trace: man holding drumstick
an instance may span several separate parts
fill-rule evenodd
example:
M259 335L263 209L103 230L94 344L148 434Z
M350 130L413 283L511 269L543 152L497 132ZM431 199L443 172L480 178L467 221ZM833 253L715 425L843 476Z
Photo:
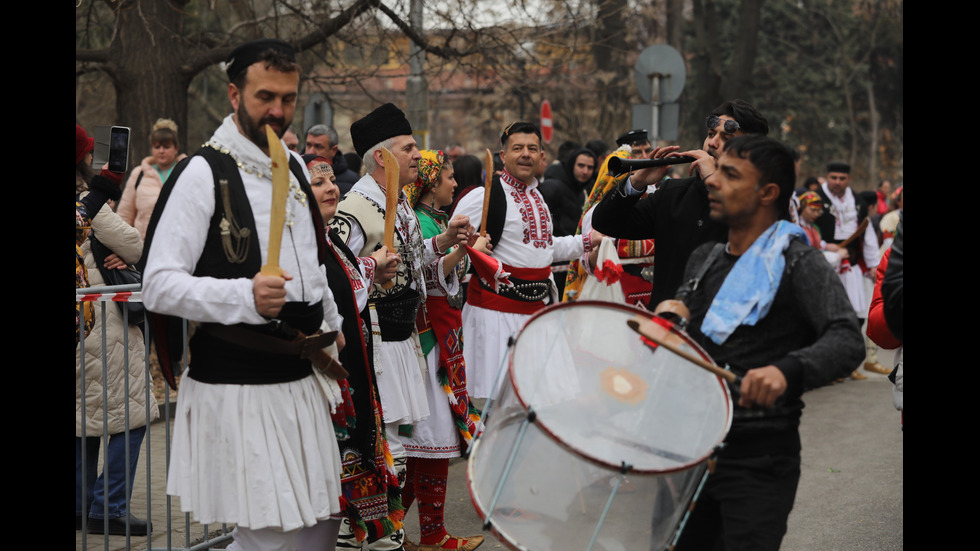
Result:
M689 334L720 364L740 376L732 427L720 452L716 469L709 477L678 544L678 550L715 549L720 538L726 549L778 549L786 530L786 522L793 505L800 474L800 438L798 429L803 403L800 398L804 388L816 388L848 374L865 353L855 314L836 274L817 249L808 246L799 227L786 220L795 179L792 150L768 137L754 135L728 140L704 182L711 221L727 226L727 243L706 243L692 252L676 299L659 304L658 312L673 312L690 319Z
M202 523L234 523L232 550L332 549L339 528L340 464L336 436L330 424L330 409L338 402L323 392L313 368L323 366L326 354L310 354L333 343L332 330L341 330L341 320L318 255L322 250L322 222L308 182L309 174L293 153L285 153L281 138L293 118L301 78L293 46L279 39L261 39L237 46L227 59L228 94L232 110L202 149L178 165L164 187L148 227L144 260L143 298L147 311L201 322L189 342L190 362L180 383L167 492L180 498L181 509ZM285 191L282 204L272 200L274 188Z
M551 263L575 259L599 244L601 237L596 231L585 235L553 236L551 212L538 190L538 180L533 176L542 155L540 130L534 123L516 121L504 129L501 138L504 171L491 185L488 213L483 212L485 189L478 188L462 197L454 212L467 216L476 227L487 217L486 231L492 244L493 257L500 262L513 285L492 289L479 278L472 279L467 290L467 303L462 310L463 333L467 339L464 354L467 367L467 387L471 398L489 398L508 348L508 339L519 330L532 314L549 304L557 303L559 299L551 271Z
M430 414L423 375L425 365L416 324L417 313L427 297L423 268L437 264L449 249L466 240L473 231L465 217L453 217L445 232L427 240L423 238L420 224L403 190L404 186L416 180L421 156L410 124L402 110L388 102L351 125L351 135L357 154L363 158L366 174L343 197L331 225L365 268L366 278L374 281L368 293L371 329L375 334L373 355L387 438L399 478L403 482L407 455L402 438L411 435L414 425L428 418ZM403 550L404 531L400 528L394 533L368 544L371 550ZM338 548L361 548L346 522L341 532ZM377 263L376 251L386 250L388 262L383 266ZM384 243L389 240L397 251L388 251Z

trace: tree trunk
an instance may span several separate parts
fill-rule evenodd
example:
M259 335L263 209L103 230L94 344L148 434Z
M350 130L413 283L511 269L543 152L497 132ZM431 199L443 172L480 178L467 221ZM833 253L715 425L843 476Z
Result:
M868 100L870 119L869 149L868 156L869 161L868 172L869 189L875 189L881 178L878 173L879 139L880 113L879 115L875 100L873 84L870 80L866 85Z
M110 47L108 72L116 90L116 108L118 124L131 127L130 168L136 166L151 150L149 138L154 122L160 118L169 118L176 122L182 152L187 150L187 91L192 75L186 65L187 54L182 37L183 13L182 6L187 2L179 0L138 1L121 2L117 15L116 35Z
M739 11L739 26L732 59L726 72L726 76L722 85L722 94L721 101L742 98L752 89L754 64L756 56L763 0L742 0Z
M718 54L721 47L716 13L713 4L710 0L694 0L693 5L695 47L691 60L692 76L699 82L692 88L698 92L694 95L694 102L682 110L682 120L693 118L700 120L714 107L720 103L722 79L721 61ZM701 136L689 136L688 138L700 143ZM698 125L699 130L703 130L703 125Z
M727 68L723 66L724 50L721 40L720 22L712 0L694 0L694 17L696 50L691 62L693 75L699 80L695 88L699 92L696 101L682 114L683 118L694 117L700 119L723 101L735 99L752 99L744 97L752 90L754 64L756 55L763 0L742 0L739 9L739 26L732 56ZM689 138L699 140L702 136Z
M683 22L684 24L683 14L684 0L666 0L666 11L667 21L666 26L667 44L673 47L683 55L684 49Z
M596 76L594 80L598 94L598 114L597 125L600 136L618 135L628 129L629 119L629 95L631 76L631 68L626 65L626 25L625 18L628 8L626 0L597 0L598 19L592 46L592 55Z

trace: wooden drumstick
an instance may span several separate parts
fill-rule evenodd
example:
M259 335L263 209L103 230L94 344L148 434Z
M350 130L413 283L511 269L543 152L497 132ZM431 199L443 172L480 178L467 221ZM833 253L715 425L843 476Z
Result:
M735 373L723 369L699 357L686 352L659 335L665 333L670 334L668 330L659 325L651 319L638 314L632 319L627 321L629 327L644 337L654 342L658 345L718 376L732 384L737 384L738 378Z
M395 251L394 236L397 213L398 201L401 190L399 180L400 168L394 155L386 148L382 147L381 152L385 170L386 184L386 205L383 243L391 253ZM393 279L384 282L380 285L384 289L391 289L395 283Z
M288 159L279 137L275 133L270 125L265 126L271 163L272 187L272 196L270 212L269 244L267 250L267 260L260 270L260 274L283 277L283 271L279 264L279 259L285 220L286 205L289 188L289 170Z
M485 169L485 180L484 184L485 192L481 217L481 223L479 232L480 236L487 238L486 231L491 189L493 173L493 158L490 150L486 148Z
M858 237L862 237L867 227L868 223L868 218L866 217L861 223L855 232L850 236L838 244L839 247L846 247L853 241Z

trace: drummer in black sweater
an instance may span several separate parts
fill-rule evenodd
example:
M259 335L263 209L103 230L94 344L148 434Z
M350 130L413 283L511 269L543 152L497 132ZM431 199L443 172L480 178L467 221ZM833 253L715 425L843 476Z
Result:
M768 134L769 128L766 118L744 100L725 101L706 117L707 134L702 148L678 153L679 146L655 147L648 158L684 155L697 158L691 165L691 178L662 180L667 172L668 166L643 169L633 172L617 193L609 193L595 209L592 222L595 230L609 236L633 240L656 239L656 246L652 296L649 304L652 309L663 300L673 297L682 280L684 267L690 254L698 245L710 241L726 241L728 225L709 219L708 199L704 179L713 172L716 159L728 139L746 134ZM643 195L648 187L661 182L655 194Z
M865 354L857 319L839 279L818 249L808 246L800 227L788 221L788 205L795 181L792 151L774 139L755 135L729 140L704 183L711 221L727 226L727 243L707 243L696 249L690 257L677 298L658 305L657 312L669 311L689 320L689 333L720 366L727 366L742 379L737 389L733 423L719 454L715 471L710 475L679 541L678 551L719 549L719 539L726 549L778 550L793 505L800 474L800 423L803 389L819 387L849 373Z

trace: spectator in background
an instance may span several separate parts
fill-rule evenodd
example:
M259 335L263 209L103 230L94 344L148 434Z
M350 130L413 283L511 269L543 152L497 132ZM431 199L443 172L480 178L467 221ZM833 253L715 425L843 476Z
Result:
M573 235L577 227L587 195L591 190L595 180L596 171L598 166L595 154L587 148L581 148L574 151L562 164L564 171L564 178L548 178L539 184L539 191L547 203L552 214L554 235L558 236Z
M581 148L581 144L567 140L558 146L556 158L547 167L542 178L538 178L539 182L545 180L557 178L563 180L567 180L567 173L563 166L563 161L567 160L571 153Z
M446 147L446 154L448 158L451 163L455 163L460 157L467 154L466 150L460 142L456 142Z
M821 185L820 181L817 177L809 176L804 181L803 185L797 189L795 195L800 196L807 192L816 192Z
M484 186L484 168L480 159L473 155L463 155L453 162L453 167L457 184L454 194L452 206L447 209L451 214L456 204L462 196L476 188Z
M892 186L889 180L882 180L878 185L875 191L876 195L875 208L878 215L885 215L891 208L889 204L890 196L892 192Z
M362 164L362 160L356 153L352 152L342 154L347 163L349 170L360 176L360 173Z
M299 139L294 129L290 125L283 136L283 142L285 143L288 150L299 153Z
M548 152L546 147L542 147L541 152L541 158L534 172L534 176L539 182L543 181L544 175L549 165L548 156Z
M890 247L896 233L900 214L903 210L903 186L899 186L892 195L891 200L893 210L883 216L880 223L880 227L882 232L882 250Z
M84 389L82 385L83 372L82 349L76 342L76 529L81 530L84 515L88 515L88 532L100 534L125 535L142 536L151 530L150 523L126 510L133 486L146 423L159 417L159 410L152 394L147 398L148 373L143 367L145 363L143 334L138 326L125 323L119 303L105 303L105 317L97 312L92 330L84 340ZM80 246L90 286L106 286L102 270L125 269L139 260L143 244L139 231L125 221L106 204L106 198L119 197L118 185L122 174L113 174L104 169L101 175L94 175L91 168L91 140L82 128L76 124L76 201L86 205L92 232ZM92 250L96 239L112 252L100 267ZM100 446L105 432L110 436L104 454L102 475L97 475ZM82 391L86 394L84 410L82 404ZM108 479L108 494L104 482Z
M141 164L132 170L116 211L124 221L138 230L141 238L145 237L150 218L163 186L177 162L185 158L185 154L179 153L178 128L172 120L160 118L156 121L150 135L150 142L152 146L152 154L142 160Z
M341 198L360 178L358 171L350 170L345 157L339 149L339 138L335 129L322 124L318 124L309 128L306 134L305 153L325 157L331 165L336 176L336 183L341 193Z
M598 167L602 165L603 162L610 153L610 147L606 142L600 139L594 139L586 143L585 147L592 151L596 157L596 171L598 171Z
M551 213L554 237L575 235L580 220L587 195L594 185L597 166L596 156L590 149L581 148L572 152L563 163L565 178L555 178L547 179L539 184L539 191L547 204ZM552 268L555 273L555 280L559 296L563 295L570 262L562 260L553 264Z

